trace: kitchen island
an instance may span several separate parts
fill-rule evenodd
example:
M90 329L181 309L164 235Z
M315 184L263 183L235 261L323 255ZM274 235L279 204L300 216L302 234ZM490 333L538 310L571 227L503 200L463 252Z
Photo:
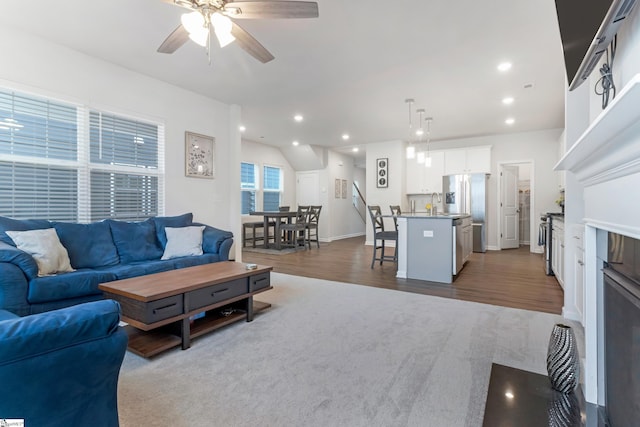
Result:
M458 274L472 251L472 231L470 215L442 214L432 216L425 213L402 214L397 218L398 228L398 264L397 277L444 283L452 283L454 276Z

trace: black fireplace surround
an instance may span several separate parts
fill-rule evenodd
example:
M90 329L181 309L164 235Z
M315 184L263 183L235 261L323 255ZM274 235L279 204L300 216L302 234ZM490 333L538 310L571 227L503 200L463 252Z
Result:
M633 426L640 424L640 240L609 232L608 253L608 260L603 271L604 275L604 332L605 354L605 410L609 425L615 427Z

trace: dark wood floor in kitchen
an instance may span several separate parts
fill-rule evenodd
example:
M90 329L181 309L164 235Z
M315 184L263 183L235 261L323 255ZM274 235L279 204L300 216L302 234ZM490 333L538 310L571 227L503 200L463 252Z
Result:
M364 245L365 237L356 237L321 244L319 249L313 244L311 250L299 250L295 253L276 255L244 251L242 261L273 266L275 272L303 276L417 293L550 313L561 314L563 303L563 291L554 277L545 275L542 254L530 254L528 246L517 249L472 254L468 262L452 284L443 284L396 278L396 267L392 262L385 262L381 267L378 263L370 270L372 247Z

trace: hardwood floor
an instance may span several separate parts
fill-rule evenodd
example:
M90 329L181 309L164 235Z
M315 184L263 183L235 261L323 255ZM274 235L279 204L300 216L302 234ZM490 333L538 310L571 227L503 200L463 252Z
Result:
M397 267L389 261L370 269L372 247L364 245L365 237L357 237L322 244L319 249L314 245L311 250L300 250L294 253L277 255L243 251L243 262L248 262L273 266L276 272L302 276L424 294L523 309L560 314L563 306L563 291L554 276L545 276L542 255L530 253L528 247L510 250L473 253L456 279L452 284L444 284L407 279L399 279L395 277Z

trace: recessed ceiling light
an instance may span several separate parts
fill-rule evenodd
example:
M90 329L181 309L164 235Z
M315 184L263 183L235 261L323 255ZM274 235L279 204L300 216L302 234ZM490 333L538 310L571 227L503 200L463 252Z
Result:
M507 118L505 121L505 122L507 125L511 125L515 123L515 119L513 118Z
M342 135L342 139L344 140L348 140L350 138L349 134L346 134L346 133Z
M297 141L293 141L292 144L294 146L298 146L299 144L299 142Z
M509 391L505 393L505 396L509 399L513 399L515 397L514 394L510 391Z
M242 125L239 126L239 131L242 132L244 132L246 129L246 127Z
M512 97L506 97L502 99L502 103L506 105L509 105L513 103L514 102L514 98Z
M299 122L303 121L303 116L299 114L297 114L294 116L294 120L297 122Z
M359 148L357 147L353 147L352 150L352 152L358 152L359 150Z
M498 65L497 68L500 72L505 72L511 69L512 65L510 62L503 62Z

